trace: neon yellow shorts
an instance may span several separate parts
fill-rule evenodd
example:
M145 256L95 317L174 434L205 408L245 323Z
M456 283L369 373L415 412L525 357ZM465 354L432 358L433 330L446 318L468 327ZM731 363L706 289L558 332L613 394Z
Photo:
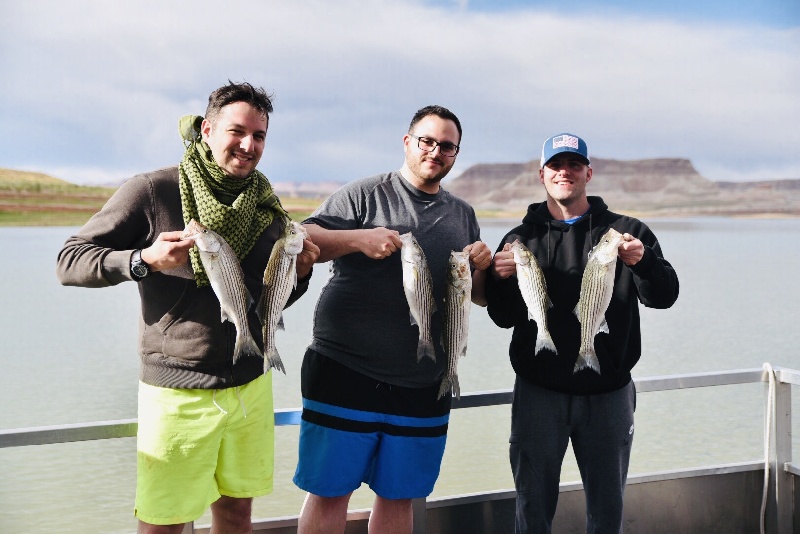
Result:
M271 372L243 386L218 390L160 388L139 382L137 450L137 483L134 515L140 520L154 525L173 525L196 520L222 495L238 498L250 498L272 492L274 460L274 420Z

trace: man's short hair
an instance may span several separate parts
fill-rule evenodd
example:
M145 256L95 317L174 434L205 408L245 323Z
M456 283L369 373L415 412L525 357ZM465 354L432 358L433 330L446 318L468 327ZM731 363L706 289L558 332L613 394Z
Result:
M444 107L436 105L429 105L418 110L413 117L409 126L408 133L412 133L413 129L418 122L430 115L434 115L444 119L453 121L457 128L459 136L459 144L462 136L462 128L458 117L451 111Z
M238 102L244 102L249 104L254 108L266 116L273 111L272 96L266 93L263 88L257 88L247 82L235 83L229 80L228 84L217 89L211 93L205 115L205 119L212 123L214 123L222 108L230 104Z

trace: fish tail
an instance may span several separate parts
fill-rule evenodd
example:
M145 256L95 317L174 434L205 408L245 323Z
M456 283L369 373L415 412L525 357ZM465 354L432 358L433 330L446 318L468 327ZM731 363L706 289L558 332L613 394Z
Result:
M541 350L545 349L550 351L557 355L558 353L549 331L543 329L539 329L537 336L535 348L535 354L538 354Z
M268 373L273 368L278 370L286 374L285 368L279 355L277 349L270 349L266 354L264 360L264 374Z
M236 342L234 349L233 362L236 363L240 357L262 357L262 353L255 341L251 336L243 336L237 335Z
M573 372L574 373L584 369L590 369L594 371L598 374L601 374L599 362L593 348L589 348L591 349L579 351L579 356L576 362Z
M437 399L440 399L450 392L452 391L452 395L459 399L460 399L460 387L458 377L456 373L452 375L448 375L443 378L438 395Z
M420 338L417 349L417 362L421 361L423 357L427 356L431 358L435 363L436 360L436 355L434 345L431 339L424 339Z

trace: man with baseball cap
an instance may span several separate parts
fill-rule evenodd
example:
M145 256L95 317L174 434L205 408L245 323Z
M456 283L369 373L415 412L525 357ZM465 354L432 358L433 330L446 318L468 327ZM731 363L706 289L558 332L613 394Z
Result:
M546 191L546 201L530 205L521 224L505 235L495 255L486 286L489 315L498 326L513 329L509 353L516 376L512 405L510 460L516 488L516 533L550 533L558 499L561 465L570 440L580 471L586 497L587 533L621 533L623 500L634 430L635 389L630 372L641 356L639 303L652 308L668 308L678 299L679 286L675 271L664 258L655 235L643 222L630 217L611 212L601 198L587 196L586 187L593 175L586 142L572 133L561 133L547 139L542 146L540 180ZM588 367L577 364L581 342L581 326L576 309L581 293L582 277L590 252L611 227L623 235L624 241L619 245L612 297L605 314L605 324L593 338L598 364ZM531 320L516 279L516 266L510 244L518 239L532 252L544 274L547 294L552 304L544 318L556 350L536 349L537 333L546 326Z

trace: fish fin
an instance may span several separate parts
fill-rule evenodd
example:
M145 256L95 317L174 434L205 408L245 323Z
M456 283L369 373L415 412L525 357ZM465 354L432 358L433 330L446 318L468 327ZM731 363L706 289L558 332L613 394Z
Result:
M281 314L279 317L278 324L277 322L276 329L281 330L285 330L283 315Z
M441 383L440 388L437 399L440 399L450 392L458 399L460 399L460 387L458 377L456 373L452 375L448 375L444 377Z
M578 302L573 310L573 314L580 320L580 302Z
M267 294L266 287L263 288L257 305L256 314L261 324L264 325L266 321L266 306Z
M421 361L424 356L429 356L435 363L436 359L435 349L432 341L426 340L420 338L417 349L417 362Z
M599 362L593 349L588 351L580 351L572 374L574 374L583 369L590 369L596 372L598 375L601 374Z
M264 362L264 374L268 373L273 368L278 370L286 374L285 368L279 355L277 349L272 349L265 355Z
M550 335L547 331L543 329L539 329L536 341L535 350L535 355L539 353L541 350L545 349L550 351L557 355L558 353L554 343Z
M609 333L609 328L605 318L604 316L598 328L598 332L596 333Z
M233 318L229 315L224 307L222 307L221 310L221 322L223 322L227 321L233 323Z
M262 357L262 353L255 341L251 336L241 336L237 335L236 343L234 348L233 361L235 364L239 359L241 357Z
M410 324L413 325L419 326L419 325L416 319L413 314L414 313L409 312L410 320Z

